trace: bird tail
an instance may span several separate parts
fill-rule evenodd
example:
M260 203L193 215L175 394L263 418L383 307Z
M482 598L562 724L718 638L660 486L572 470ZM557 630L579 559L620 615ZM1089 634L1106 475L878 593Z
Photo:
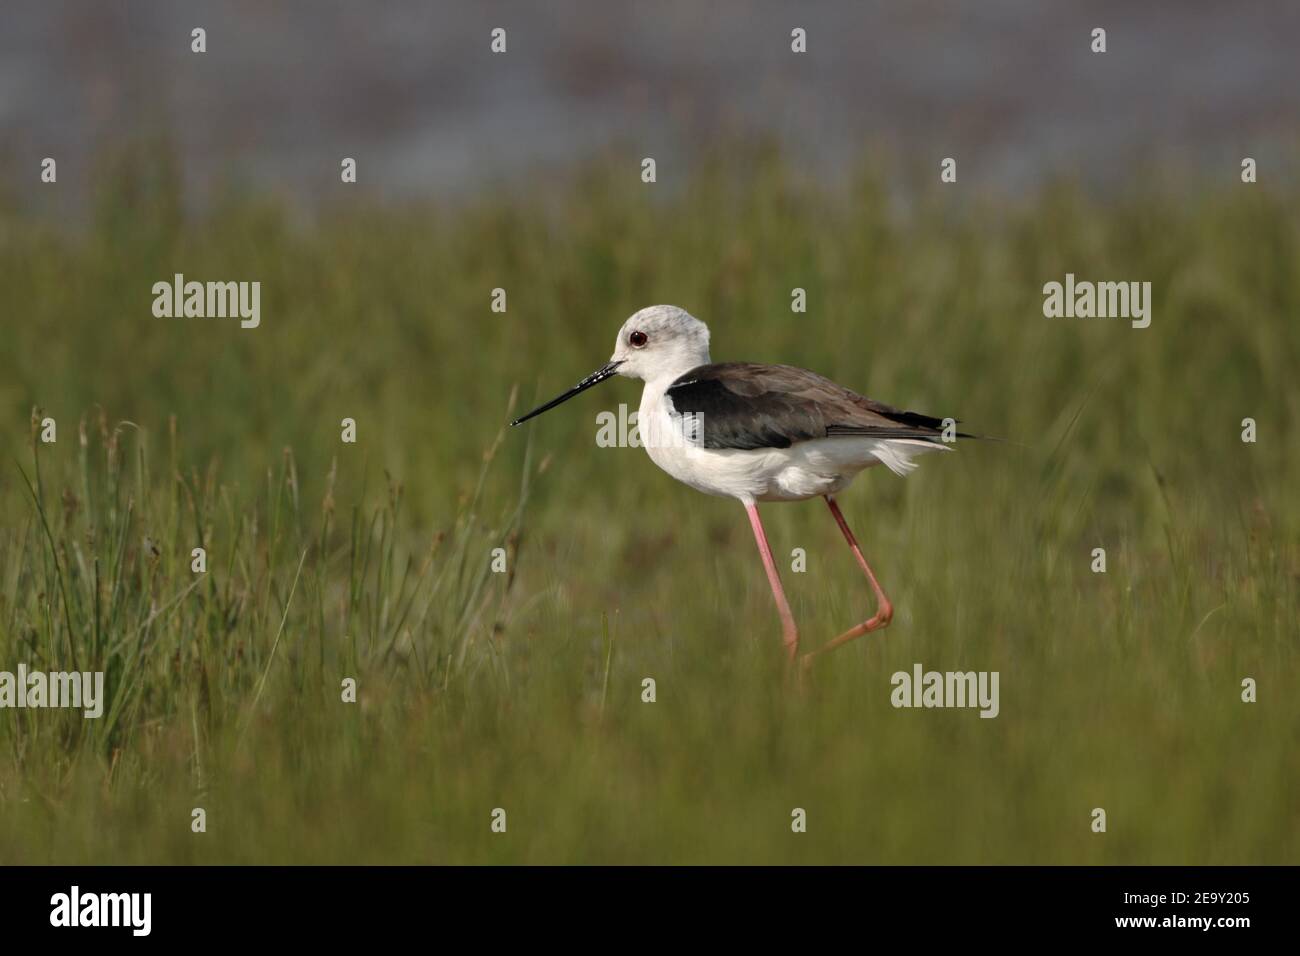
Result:
M916 455L937 450L950 451L951 447L947 444L918 439L887 439L876 441L871 453L893 473L900 476L905 476L915 469L919 464L912 459Z

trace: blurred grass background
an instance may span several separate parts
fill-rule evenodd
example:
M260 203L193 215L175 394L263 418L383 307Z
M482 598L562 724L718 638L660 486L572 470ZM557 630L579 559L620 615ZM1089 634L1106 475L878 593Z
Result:
M635 157L611 151L565 185L536 195L504 192L448 205L325 204L309 220L234 183L202 214L186 210L167 148L146 142L102 162L93 220L72 231L42 225L15 195L0 199L0 261L5 347L0 354L0 668L104 669L110 702L100 722L57 710L0 712L0 862L367 862L1296 863L1300 858L1296 626L1300 504L1295 497L1300 233L1294 191L1149 176L1105 202L1062 180L1021 199L950 201L950 192L918 188L902 203L888 167L865 165L846 191L804 179L769 146L725 144L685 182L642 185ZM801 695L783 681L777 620L742 509L675 484L637 449L597 449L595 413L640 400L635 384L619 380L521 429L501 433L511 413L560 391L603 362L626 315L658 301L681 305L712 326L714 358L803 364L874 397L1022 443L964 445L905 479L874 469L840 500L899 612L891 629L826 657ZM812 503L763 509L777 555L806 548L808 573L783 575L808 648L870 614L869 594L823 505ZM929 669L1000 671L1001 714L890 708L890 675L917 662ZM1069 272L1081 279L1151 281L1153 324L1043 318L1041 286ZM178 272L197 280L261 280L262 322L153 318L151 285ZM33 443L32 408L58 421L56 444ZM340 703L340 680L357 677L360 703ZM208 574L190 573L190 548L207 547ZM509 552L509 574L488 573L496 546ZM190 833L190 808L207 810L207 834ZM1242 678L1259 681L1259 703L1240 702ZM1109 833L1090 832L1092 808L1107 809ZM341 418L357 420L357 444L340 443ZM1092 548L1107 549L1108 573L1090 573ZM794 286L808 290L808 313L789 311ZM792 808L807 809L808 833L790 832ZM494 807L507 809L508 833L489 832ZM494 287L508 290L507 314L489 311ZM656 678L658 702L641 703L642 678ZM1245 416L1258 420L1258 443L1240 441Z

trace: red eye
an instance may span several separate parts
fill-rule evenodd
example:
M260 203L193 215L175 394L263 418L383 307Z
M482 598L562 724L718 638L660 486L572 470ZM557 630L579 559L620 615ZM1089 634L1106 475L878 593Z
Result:
M629 338L629 343L634 347L642 347L646 345L648 338L644 332L638 330L630 333Z

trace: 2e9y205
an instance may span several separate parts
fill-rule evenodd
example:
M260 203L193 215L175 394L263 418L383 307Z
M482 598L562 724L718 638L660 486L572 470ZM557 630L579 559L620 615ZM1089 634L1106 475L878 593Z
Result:
M1245 904L1249 903L1249 892L1194 892L1193 897L1194 904L1223 904L1240 903Z

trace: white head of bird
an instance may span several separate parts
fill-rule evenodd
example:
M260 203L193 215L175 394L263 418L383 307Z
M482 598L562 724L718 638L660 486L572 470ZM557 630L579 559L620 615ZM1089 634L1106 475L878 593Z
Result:
M706 325L679 307L668 305L657 305L642 309L628 318L618 332L610 364L617 364L617 374L649 382L675 378L693 368L710 363L709 348L710 333Z

